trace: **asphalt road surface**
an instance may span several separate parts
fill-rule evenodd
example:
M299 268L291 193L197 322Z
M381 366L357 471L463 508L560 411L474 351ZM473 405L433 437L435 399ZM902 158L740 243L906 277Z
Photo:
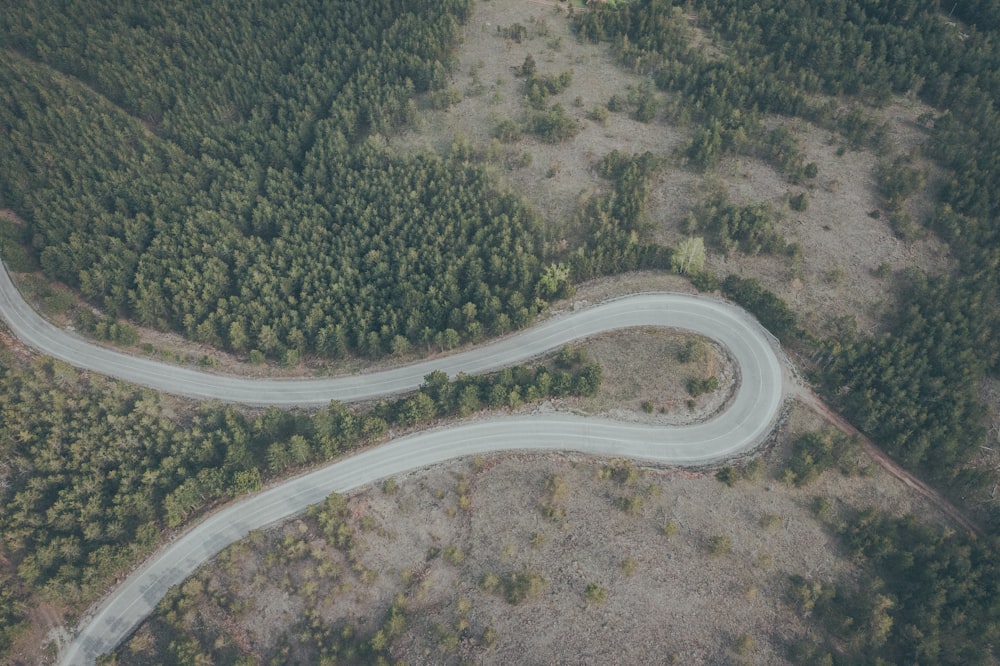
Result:
M675 427L646 426L566 414L541 414L495 418L419 432L361 452L238 501L214 513L159 550L82 619L76 638L61 654L61 664L91 664L130 635L164 595L222 549L252 531L296 515L334 492L343 493L393 475L460 457L509 450L567 450L677 465L707 464L750 449L762 442L772 430L784 397L783 372L772 337L742 309L714 299L683 294L661 293L638 294L551 318L533 328L465 352L386 371L328 379L282 380L238 378L199 372L104 349L46 322L23 301L5 270L0 270L0 313L18 339L42 352L79 367L176 394L258 405L318 405L334 400L349 402L416 389L430 371L482 373L538 356L574 340L623 327L656 326L683 329L703 334L727 348L739 368L740 382L735 396L723 413L704 423Z
M717 340L730 349L741 364L755 355L761 368L767 354L775 366L776 362L760 326L741 310L719 301L690 295L656 293L631 296L569 314L557 315L534 327L468 351L384 371L321 379L258 379L220 375L177 366L108 349L55 326L37 314L15 288L6 270L0 270L0 314L13 332L24 344L75 366L173 394L196 398L256 405L317 406L336 400L343 402L358 401L415 390L432 370L441 370L453 376L460 372L476 374L502 368L543 354L577 339L615 329L649 325L690 329Z

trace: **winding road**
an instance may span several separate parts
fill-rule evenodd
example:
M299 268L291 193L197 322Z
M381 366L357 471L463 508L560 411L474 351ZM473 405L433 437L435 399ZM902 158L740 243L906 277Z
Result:
M311 406L335 401L352 402L416 389L431 371L482 373L535 357L577 339L621 328L655 326L689 330L709 337L728 349L739 369L741 383L726 410L711 420L693 425L663 428L564 414L545 414L499 417L417 433L371 448L226 506L159 550L85 617L75 638L60 656L63 664L90 664L130 635L172 586L183 581L201 564L249 532L297 514L334 492L345 492L386 477L459 457L505 450L570 450L605 456L624 456L651 462L685 465L710 463L753 448L769 436L778 415L786 389L777 343L749 314L734 306L711 298L675 293L637 294L551 318L527 330L465 352L384 371L327 379L250 379L205 373L133 356L97 346L44 320L22 299L5 269L0 271L0 314L16 336L36 350L76 366L174 394L258 405Z
M44 320L22 297L5 269L0 271L0 314L18 339L44 354L82 368L162 391L197 399L211 399L252 405L319 406L334 400L349 403L411 391L419 387L428 373L438 369L452 376L460 372L475 374L496 370L547 353L571 341L612 330L641 326L657 326L688 329L714 339L729 348L744 371L744 381L755 381L754 371L762 382L774 382L770 390L781 392L778 362L767 333L745 311L718 300L683 294L649 293L625 297L577 312L555 316L527 330L464 352L383 371L331 378L313 379L259 379L221 375L173 365L104 348Z

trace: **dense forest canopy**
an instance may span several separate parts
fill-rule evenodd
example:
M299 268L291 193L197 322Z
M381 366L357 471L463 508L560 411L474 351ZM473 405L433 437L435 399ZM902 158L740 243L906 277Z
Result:
M864 107L885 104L893 93L917 95L935 108L929 151L947 170L939 201L926 223L946 240L959 260L956 274L933 280L912 274L897 291L901 305L889 322L889 332L873 338L852 334L812 341L829 352L817 379L850 417L900 460L950 484L956 495L987 482L983 475L963 468L983 440L983 411L977 400L980 382L986 373L996 373L1000 364L1000 343L997 298L1000 281L1000 54L996 3L958 3L953 11L967 23L960 25L936 2L874 2L859 0L817 3L804 0L696 0L687 4L665 0L639 0L576 15L574 26L583 39L610 41L623 65L652 77L660 88L678 95L675 116L694 121L697 127L684 154L694 168L708 168L726 154L736 152L764 157L793 181L809 177L806 169L779 159L774 147L784 141L763 123L765 113L796 116L840 132L850 143L880 145L879 131L864 119ZM705 225L709 231L724 228L719 241L738 245L721 207ZM719 52L708 52L689 39L691 20L710 34Z
M789 599L803 615L819 618L816 634L790 645L790 661L799 664L912 664L917 663L958 665L995 663L995 646L1000 634L1000 551L996 540L980 541L966 534L948 534L919 523L915 517L893 518L868 509L850 511L846 519L832 525L846 551L865 568L859 579L824 582L793 576Z
M28 222L43 269L112 313L132 316L144 324L180 330L193 339L241 352L255 350L289 362L308 352L335 357L351 352L373 355L405 349L410 343L447 344L524 325L537 310L538 251L534 217L518 199L496 190L465 156L390 156L377 136L413 116L414 94L441 86L469 0L415 3L386 0L373 3L121 3L33 3L6 10L0 20L0 74L5 168L0 176L0 206L12 208Z
M490 375L450 379L442 372L431 373L418 392L366 408L349 408L336 402L310 413L272 408L252 415L214 402L191 408L162 401L156 393L80 372L52 358L25 363L6 350L0 350L0 656L23 628L32 591L71 606L98 597L116 575L158 544L165 529L178 527L216 502L259 490L263 483L309 464L328 460L359 444L381 438L389 427L414 427L444 417L467 416L486 407L507 408L552 397L595 394L601 382L601 367L590 362L581 350L565 348L548 364L512 367Z

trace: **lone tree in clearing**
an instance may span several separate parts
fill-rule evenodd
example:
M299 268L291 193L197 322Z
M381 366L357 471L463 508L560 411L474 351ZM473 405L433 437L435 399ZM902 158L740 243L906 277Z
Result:
M673 268L678 274L693 274L700 273L703 269L706 257L704 242L703 237L690 237L683 241L678 245L674 254L671 260Z

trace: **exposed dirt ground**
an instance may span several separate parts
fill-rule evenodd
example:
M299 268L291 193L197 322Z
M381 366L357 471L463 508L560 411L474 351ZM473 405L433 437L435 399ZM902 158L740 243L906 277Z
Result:
M666 425L677 425L705 420L722 409L735 392L740 378L727 353L719 346L704 338L655 328L615 332L589 339L582 345L593 360L599 361L603 371L601 387L595 397L569 399L562 407L629 421ZM691 379L707 379L714 376L719 380L720 389L692 399L686 383ZM688 346L694 349L693 357L686 361L681 361Z
M981 498L977 498L979 503L987 507L1000 505L1000 380L993 378L987 378L981 390L981 400L987 407L988 421L987 425L988 429L986 440L969 464L972 469L983 470L990 474L993 481L990 492Z
M880 471L853 479L829 472L803 491L774 480L794 436L823 426L821 417L794 402L784 426L766 455L764 478L727 488L708 473L653 469L622 485L601 475L606 462L573 455L530 456L510 455L448 464L402 476L394 495L372 488L350 498L351 526L360 539L357 572L342 560L340 592L325 598L323 615L329 623L351 622L371 632L399 592L406 595L409 627L393 644L393 655L411 663L509 663L530 657L534 663L785 663L784 644L805 632L803 622L784 600L792 573L827 580L850 574L853 568L809 509L813 496L829 497L836 508L874 506L893 514L912 513L942 519L903 484ZM512 165L528 152L531 164L496 168L501 180L528 197L546 220L551 240L574 232L567 226L581 200L605 186L590 167L611 149L669 155L685 138L687 130L658 122L643 124L613 113L605 127L587 117L588 110L641 81L617 68L605 47L575 43L560 12L528 0L476 3L452 83L463 99L445 111L425 111L413 130L388 139L397 148L445 150L457 135ZM837 154L839 139L817 128L794 123L807 160L820 164L819 177L808 188L809 210L794 214L784 202L798 190L766 164L745 158L729 159L711 175L736 203L769 202L784 213L780 231L803 248L800 267L783 258L709 255L709 269L755 276L789 302L809 328L821 331L835 316L854 316L863 330L872 330L890 297L891 279L874 276L884 262L893 271L912 266L940 272L949 261L941 244L931 239L908 243L897 240L885 221L868 215L881 206L873 175L876 155L866 149ZM640 403L679 400L678 369L647 360L676 358L676 339L630 333L588 342L592 354L610 362L602 395L574 408L647 417ZM499 120L522 118L521 82L512 73L530 52L544 74L573 69L573 85L555 98L584 128L574 140L554 146L527 137L503 146L492 141L492 129ZM234 592L245 590L244 620L232 634L266 655L268 645L299 617L306 603L287 582L253 579L255 567L267 557L262 550L240 557L244 567L230 583ZM682 237L681 224L704 189L702 176L670 169L655 182L649 204L657 238L670 244ZM562 308L644 289L691 289L676 276L646 273L587 283ZM548 582L539 596L514 606L479 587L484 573L537 572ZM883 110L894 154L911 150L924 139L914 119L927 110L907 101ZM545 481L555 475L570 489L559 503L565 517L553 522L540 509L550 501ZM529 39L519 45L497 35L496 26L526 25ZM302 524L292 521L267 534L268 543L296 537ZM727 537L733 546L729 555L709 555L712 537ZM588 604L584 592L589 583L605 588L604 602ZM461 563L433 555L451 545L464 553ZM640 499L631 514L615 505L621 497ZM481 640L487 626L496 630L496 642L490 649ZM737 656L737 642L746 634L754 647Z
M793 186L765 163L743 157L725 159L717 172L732 201L739 204L770 203L783 217L777 227L788 243L798 243L803 256L798 264L788 257L748 256L735 253L727 257L712 251L705 266L721 275L733 272L759 278L763 284L787 301L798 316L801 324L816 334L828 334L831 322L837 317L854 316L861 332L875 333L878 322L894 302L892 274L908 268L920 268L932 274L942 274L950 264L946 246L932 236L908 242L899 239L889 227L883 201L877 191L874 170L879 155L868 149L850 150L837 156L841 141L830 133L800 121L790 122L801 142L806 163L817 162L820 175L806 187ZM890 129L891 155L906 153L926 138L914 121L929 109L914 102L900 102L880 112ZM676 212L664 215L663 239L669 243L681 238ZM787 196L806 191L810 202L805 212L794 211L787 204ZM910 206L914 220L929 214L929 204L915 197ZM885 277L876 275L883 263L889 269ZM878 209L882 212L877 220L868 214Z
M794 436L821 427L821 418L795 402L771 450L762 477L728 488L707 472L649 469L620 482L601 473L611 462L575 455L508 455L459 461L403 475L391 495L379 486L353 495L348 502L355 544L350 557L326 547L301 521L293 520L240 547L202 576L216 599L226 599L238 612L225 611L213 600L188 616L199 632L222 633L266 660L278 639L298 621L307 604L321 608L321 617L333 626L351 623L361 632L373 633L398 594L404 594L408 628L392 642L392 655L409 663L618 663L786 663L785 645L806 633L806 625L786 600L791 574L826 581L852 575L852 564L809 508L814 495L830 498L835 510L872 506L893 514L913 512L935 519L935 514L900 483L875 469L870 476L846 477L831 471L803 490L775 480ZM484 574L539 573L547 582L537 596L515 606L480 587ZM293 551L296 539L307 544L285 578L260 574ZM605 590L604 602L588 602L584 592L591 583ZM728 538L732 552L712 555L712 539ZM546 484L555 475L567 490L554 500ZM319 572L325 561L335 563L338 574L327 580ZM737 643L743 635L753 638L753 647L737 655ZM640 499L631 512L618 507L621 497ZM139 630L136 646L152 644L148 629ZM487 648L482 637L488 626L496 633L495 644ZM563 516L553 519L542 513L545 506L558 506ZM307 602L301 590L305 582L314 581ZM463 557L441 556L450 547L458 549ZM141 655L121 663L145 663Z
M531 154L530 165L496 169L501 182L527 197L542 216L551 243L580 233L570 224L580 204L607 185L593 170L594 164L613 149L633 154L648 151L668 158L689 138L690 128L673 125L661 116L647 124L631 119L627 113L612 113L604 125L590 118L591 109L617 95L623 96L647 80L618 68L607 46L578 42L570 30L565 12L530 0L479 3L468 25L451 86L462 94L461 101L444 111L425 110L414 127L389 141L402 150L425 148L444 151L457 136L466 138L483 153L508 164L517 163L516 155ZM888 149L881 155L869 149L839 151L844 139L803 121L777 117L768 119L768 126L788 125L800 141L805 163L816 162L820 175L806 186L794 186L765 162L747 157L729 158L705 175L670 166L656 177L650 191L648 213L656 240L672 246L685 237L684 220L710 187L722 187L735 204L771 203L783 218L777 227L789 243L799 243L803 257L797 262L785 257L730 255L710 251L706 268L722 275L732 272L755 277L790 303L805 327L817 334L827 333L834 318L854 317L862 331L873 332L892 299L892 273L914 267L938 275L948 267L947 247L931 236L905 243L894 234L883 213L875 220L868 214L885 208L877 189L874 171L877 159L918 152L928 133L919 119L933 110L915 101L900 98L874 114L886 127ZM529 135L503 146L493 139L493 130L500 119L520 120L528 110L521 80L512 73L531 53L540 72L555 75L571 69L574 77L568 89L552 98L582 125L581 133L566 143L548 145ZM934 167L918 157L917 166L929 172L928 188L907 202L906 209L916 221L930 214L928 193L936 190ZM517 23L527 27L527 37L521 44L502 37L496 29ZM798 213L787 206L787 198L803 190L809 195L809 209ZM708 37L691 28L690 39L705 42Z
M572 70L572 83L566 90L550 98L548 104L557 103L582 126L578 136L561 144L547 144L530 135L509 144L494 144L492 150L506 156L504 162L515 163L525 153L531 156L529 166L496 169L501 183L526 196L539 213L554 239L558 240L560 229L571 233L567 226L581 201L607 185L591 168L599 159L614 150L630 153L669 154L687 138L689 130L656 122L642 123L630 118L627 113L612 113L604 126L589 117L595 106L606 105L613 95L626 95L628 87L637 87L644 79L619 69L607 46L578 42L571 31L564 7L525 0L477 3L465 30L465 40L458 53L458 66L451 85L463 95L460 102L443 111L424 111L412 129L390 139L390 144L403 150L427 148L444 152L457 135L467 139L484 153L490 150L494 128L501 119L520 121L530 109L524 98L523 81L513 73L530 53L536 62L539 74L557 75ZM520 43L505 38L496 30L519 23L527 29L527 37Z

